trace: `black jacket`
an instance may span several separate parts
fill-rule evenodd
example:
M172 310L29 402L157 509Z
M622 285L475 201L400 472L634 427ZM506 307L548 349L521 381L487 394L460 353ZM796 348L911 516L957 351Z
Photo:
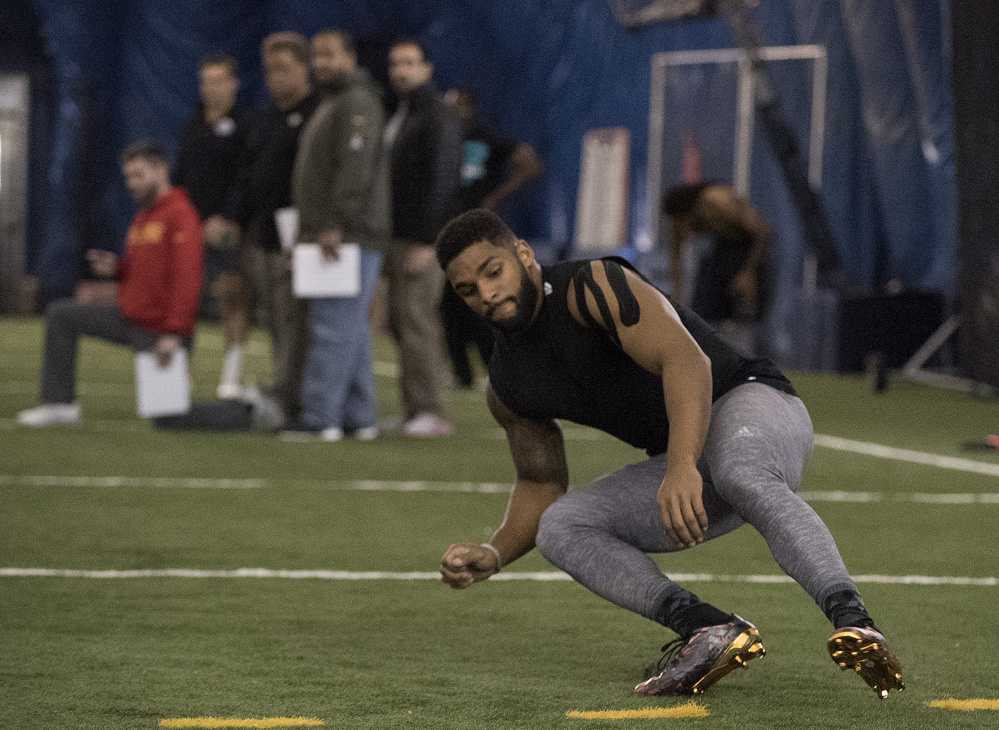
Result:
M462 161L462 134L458 118L444 102L431 81L411 92L407 98L409 106L407 117L396 135L391 152L391 172L393 236L432 244L440 230L459 210L459 190Z
M257 244L268 251L280 251L280 244L273 215L277 209L291 205L291 179L300 133L316 108L319 100L317 93L312 93L289 110L281 110L273 104L259 113L248 140L247 151L238 178L223 215L245 227L249 226L255 229Z
M251 125L251 118L248 111L238 106L233 107L227 115L214 124L209 124L205 119L203 105L199 104L195 114L185 123L180 136L173 178L174 185L185 188L191 201L203 220L224 210L246 152L246 147Z

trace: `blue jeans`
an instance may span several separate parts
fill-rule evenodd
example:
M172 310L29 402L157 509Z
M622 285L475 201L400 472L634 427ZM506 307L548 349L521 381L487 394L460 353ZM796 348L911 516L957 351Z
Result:
M383 256L380 252L361 249L361 290L358 296L341 298L317 298L310 301L308 320L311 340L303 378L302 393L302 420L306 425L323 429L335 427L350 431L375 425L377 418L377 395L372 367L368 311L381 269Z

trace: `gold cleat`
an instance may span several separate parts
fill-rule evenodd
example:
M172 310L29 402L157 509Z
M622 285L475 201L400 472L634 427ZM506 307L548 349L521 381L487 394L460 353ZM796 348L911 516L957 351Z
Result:
M870 628L848 627L834 633L828 642L828 648L831 658L843 669L853 669L875 692L882 699L886 699L890 689L904 690L905 686L902 680L900 663L887 644L885 637L879 632Z
M755 626L734 614L731 622L698 630L687 639L678 639L663 647L664 655L656 664L647 669L648 679L636 686L635 691L652 696L701 695L716 682L730 672L740 667L747 668L750 660L764 656L766 651L760 639L759 632Z

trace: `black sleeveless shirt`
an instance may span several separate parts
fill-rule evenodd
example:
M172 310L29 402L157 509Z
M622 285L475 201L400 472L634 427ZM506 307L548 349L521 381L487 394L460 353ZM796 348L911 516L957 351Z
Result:
M488 367L491 386L501 401L517 415L534 420L563 419L600 429L654 456L667 450L669 428L664 402L662 378L643 369L623 351L606 330L580 325L572 316L566 303L569 285L578 269L590 266L590 261L574 261L543 267L544 300L536 319L523 331L515 333L496 332L496 345ZM769 359L747 359L718 337L712 328L689 309L669 300L678 313L681 321L712 363L713 401L740 384L757 381L791 394L796 394L790 382ZM614 258L615 264L634 270L625 260Z

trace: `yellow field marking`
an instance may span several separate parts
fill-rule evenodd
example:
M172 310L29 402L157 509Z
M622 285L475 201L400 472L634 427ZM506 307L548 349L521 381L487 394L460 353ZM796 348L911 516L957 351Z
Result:
M949 699L945 700L936 700L926 703L928 706L942 709L963 711L986 710L999 710L999 700L991 699L974 699L966 700Z
M690 702L680 706L665 708L651 708L631 710L579 711L567 711L566 716L570 718L606 720L625 719L687 718L692 717L705 717L710 714L704 706L694 702Z
M322 726L326 723L322 720L317 718L297 717L247 718L232 718L196 717L194 718L180 718L162 719L159 723L160 727L179 728L273 728L315 726Z

